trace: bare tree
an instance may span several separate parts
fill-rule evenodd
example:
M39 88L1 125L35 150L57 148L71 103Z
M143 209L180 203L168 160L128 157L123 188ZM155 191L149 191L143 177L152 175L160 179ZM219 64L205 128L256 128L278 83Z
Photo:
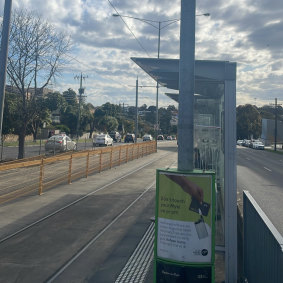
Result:
M60 68L66 63L65 56L70 51L70 38L65 34L56 32L53 26L47 22L42 20L40 16L35 13L24 10L18 10L14 12L11 25L9 50L7 71L9 79L19 94L21 104L18 110L21 118L18 122L18 126L19 146L18 158L24 158L24 142L28 123L32 120L34 116L37 116L36 109L32 106L42 91L60 72Z

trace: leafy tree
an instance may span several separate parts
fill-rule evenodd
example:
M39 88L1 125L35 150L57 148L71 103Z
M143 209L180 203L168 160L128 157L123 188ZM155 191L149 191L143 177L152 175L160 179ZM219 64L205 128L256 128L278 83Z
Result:
M63 92L63 96L65 100L67 103L68 104L73 106L77 106L78 102L77 101L77 96L75 91L70 88L68 90Z
M19 147L18 158L24 158L24 143L28 125L31 121L34 114L34 99L49 83L54 78L58 75L60 66L65 62L64 56L69 50L70 42L68 36L56 32L54 28L47 22L43 22L40 16L25 10L19 10L14 12L11 24L11 28L9 40L9 48L7 70L8 77L17 91L19 104L17 126L14 131L19 137Z
M61 123L68 127L70 130L70 134L75 136L77 127L78 111L78 108L71 105L68 105L64 112L61 113Z
M237 138L240 139L250 138L252 135L255 139L259 137L261 133L261 118L260 114L258 110L255 106L248 104L244 105L241 105L236 108L237 114Z
M111 116L104 116L99 120L98 125L98 129L104 132L112 131L117 130L118 126L118 122L116 118Z

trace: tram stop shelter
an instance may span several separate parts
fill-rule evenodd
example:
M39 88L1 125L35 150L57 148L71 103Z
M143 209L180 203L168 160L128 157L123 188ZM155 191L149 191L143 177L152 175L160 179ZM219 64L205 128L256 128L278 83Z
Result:
M195 84L194 107L194 169L211 170L215 171L216 207L216 251L225 253L225 282L236 282L237 274L237 199L236 176L236 167L235 158L236 148L235 144L236 140L236 63L227 61L195 60ZM161 85L171 90L166 95L178 102L179 78L179 59L143 58L131 58L134 62L146 72L151 77Z

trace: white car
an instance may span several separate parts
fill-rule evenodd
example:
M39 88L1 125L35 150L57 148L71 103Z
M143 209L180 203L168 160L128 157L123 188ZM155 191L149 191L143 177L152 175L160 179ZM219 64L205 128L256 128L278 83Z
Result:
M151 135L147 134L143 136L143 141L152 141L153 139L153 137Z
M237 145L243 145L243 142L245 141L241 140L237 140Z
M100 134L96 136L95 136L93 141L93 145L94 147L97 146L113 146L113 139L107 134Z
M252 145L253 148L255 149L264 150L264 148L265 148L263 143L258 141L257 142L253 142Z
M45 151L47 152L51 151L58 152L56 151L64 152L72 150L76 150L77 147L76 142L72 141L70 137L69 137L65 134L57 134L59 135L54 135L47 140L45 146Z

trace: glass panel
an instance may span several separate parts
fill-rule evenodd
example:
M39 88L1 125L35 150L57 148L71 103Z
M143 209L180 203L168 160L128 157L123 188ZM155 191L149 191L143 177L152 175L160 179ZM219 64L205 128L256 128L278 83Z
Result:
M194 165L196 169L209 170L215 171L216 175L216 188L217 192L216 205L216 245L224 245L224 84L220 83L203 81L196 81L195 89L196 89L194 109Z

